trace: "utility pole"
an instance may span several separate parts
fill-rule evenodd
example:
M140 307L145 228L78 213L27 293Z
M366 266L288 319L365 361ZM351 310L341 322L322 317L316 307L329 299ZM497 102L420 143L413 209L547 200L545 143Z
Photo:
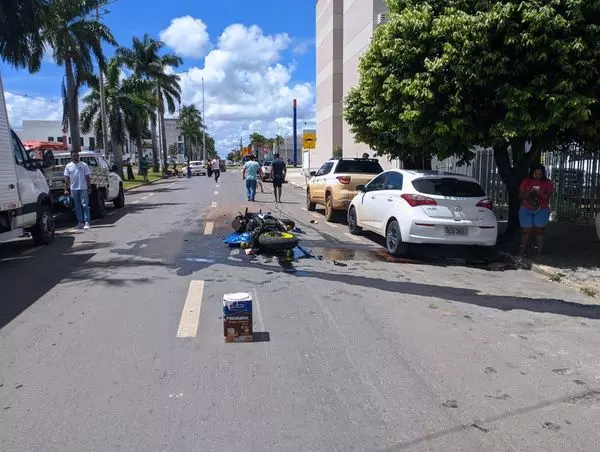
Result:
M103 144L105 156L108 156L108 150L109 146L108 141L108 132L106 114L106 105L105 100L104 85L103 72L100 67L99 74L100 95L101 111L102 134L103 140ZM99 13L99 9L97 5L96 10L96 19L99 23L100 16Z
M202 77L202 120L203 124L202 137L202 141L203 159L205 160L207 159L206 152L206 143L205 136L206 132L205 111L205 105L204 84L204 77Z

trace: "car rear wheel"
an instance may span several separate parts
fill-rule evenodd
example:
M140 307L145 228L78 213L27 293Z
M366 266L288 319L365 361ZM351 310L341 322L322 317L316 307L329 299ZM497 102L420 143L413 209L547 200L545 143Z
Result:
M106 213L105 197L103 191L99 190L93 190L90 202L91 212L92 217L100 219L105 217Z
M397 220L394 219L389 222L386 232L386 246L387 250L391 255L396 256L401 256L405 255L408 250L408 244L402 241L401 232L399 224Z
M119 193L117 197L113 202L114 207L118 209L123 208L125 204L125 200L124 193L122 185L120 185L119 192Z
M316 209L316 205L315 203L311 201L310 192L311 191L307 191L306 206L307 210L311 212L315 211Z
M357 235L358 235L362 234L362 230L363 229L358 226L356 210L354 206L353 206L349 208L348 217L348 226L350 234Z

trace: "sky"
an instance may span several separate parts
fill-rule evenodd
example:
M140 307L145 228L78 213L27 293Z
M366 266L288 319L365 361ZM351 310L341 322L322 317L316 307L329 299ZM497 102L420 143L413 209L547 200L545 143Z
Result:
M133 36L141 37L146 33L165 42L167 51L176 53L183 58L183 65L173 70L181 76L182 105L193 103L202 110L202 76L205 84L205 115L209 133L215 137L218 152L223 156L239 143L241 135L245 145L251 132L258 132L269 137L279 134L285 136L292 133L292 98L298 98L298 129L315 127L315 0L221 0L214 2L183 0L172 0L157 2L145 0L117 0L110 4L102 20L109 26L120 46L131 46ZM13 127L20 128L23 119L59 119L62 110L60 92L64 69L54 64L51 51L45 56L41 70L34 75L25 70L15 70L4 63L0 63L10 120ZM114 48L106 47L107 56L114 54Z

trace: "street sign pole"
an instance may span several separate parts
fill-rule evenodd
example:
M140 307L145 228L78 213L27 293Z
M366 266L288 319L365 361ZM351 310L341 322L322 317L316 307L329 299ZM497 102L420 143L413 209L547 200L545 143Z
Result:
M293 98L293 163L295 169L297 166L297 100Z

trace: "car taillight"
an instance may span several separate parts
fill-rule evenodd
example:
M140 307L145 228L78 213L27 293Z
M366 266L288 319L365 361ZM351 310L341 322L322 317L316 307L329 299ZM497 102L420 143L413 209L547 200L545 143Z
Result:
M337 179L340 183L345 185L350 183L351 179L351 177L347 176L338 176Z
M491 200L489 199L484 199L480 201L475 205L478 207L486 208L492 210L493 208L493 204Z
M437 202L433 199L422 195L412 194L404 194L400 196L412 207L427 205L437 205Z

